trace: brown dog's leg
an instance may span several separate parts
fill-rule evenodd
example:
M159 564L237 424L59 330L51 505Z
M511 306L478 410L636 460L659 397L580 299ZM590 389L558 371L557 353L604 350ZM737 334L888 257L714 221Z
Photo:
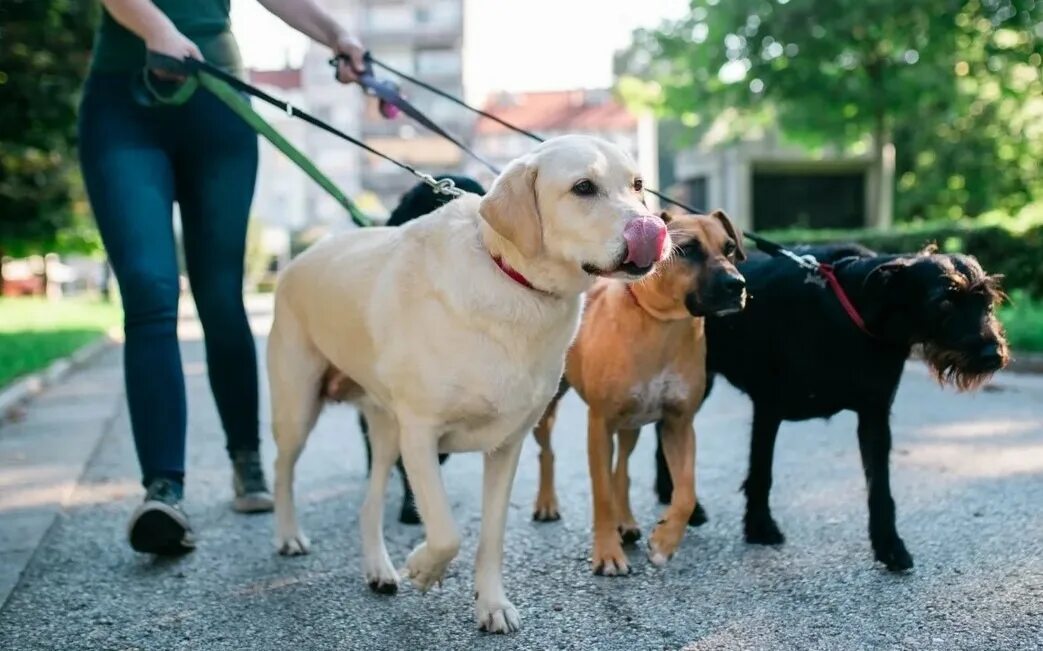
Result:
M554 483L554 456L551 444L551 435L555 421L559 399L557 395L549 404L544 414L534 430L534 436L540 448L539 461L540 472L538 492L534 508L533 519L537 521L556 521L560 519L560 513Z
M628 460L638 440L639 429L628 429L618 431L619 448L616 455L616 464L613 476L613 481L616 509L616 518L623 544L631 544L640 539L641 533L632 512L629 497L629 489Z
M676 550L684 534L687 522L696 505L695 482L695 435L691 414L687 414L683 417L673 417L664 422L662 438L663 449L673 483L673 490L671 502L662 518L652 533L649 543L649 554L652 562L660 566L666 563Z
M612 461L614 442L612 432L603 418L591 411L588 417L588 462L592 485L593 507L594 512L592 566L595 574L610 576L629 574L629 565L621 544L621 539L615 515L614 494L612 483Z

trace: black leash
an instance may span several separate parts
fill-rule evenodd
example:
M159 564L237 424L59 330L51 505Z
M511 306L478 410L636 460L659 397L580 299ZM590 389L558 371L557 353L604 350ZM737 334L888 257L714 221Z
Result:
M466 153L490 170L494 174L499 174L500 170L461 141L425 115L404 97L395 83L389 80L376 78L371 67L375 63L368 51L364 56L365 68L358 78L359 83L366 93L379 99L381 103L381 112L385 117L394 118L394 113L388 111L387 107L391 106L399 110L426 128L447 140ZM329 60L329 64L336 68L340 60L348 61L346 55L339 55Z
M429 185L438 192L454 196L461 194L451 179L437 179L418 170L409 164L398 160L382 152L284 100L279 99L225 71L206 62L191 58L181 60L150 51L147 55L147 69L158 70L188 78L197 73L202 72L222 81L236 90L261 100L283 111L288 115L302 120L401 168Z
M533 132L512 124L493 114L479 108L416 77L403 72L374 57L367 51L366 60L376 66L476 114L493 121L517 133L525 136L537 142L545 142L545 138ZM817 268L817 261L813 261L810 256L799 256L781 245L752 232L745 231L744 236L754 242L758 248L772 256L788 257L809 270L813 267ZM705 210L692 207L670 197L657 190L646 187L645 191L665 202L692 214L707 214Z

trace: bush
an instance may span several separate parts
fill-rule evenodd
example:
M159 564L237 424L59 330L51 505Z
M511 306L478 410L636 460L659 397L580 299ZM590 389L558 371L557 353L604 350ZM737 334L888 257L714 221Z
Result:
M1018 290L1033 298L1043 298L1043 204L1034 204L1025 208L1016 216L988 213L973 220L926 222L897 226L890 230L789 230L764 233L770 239L787 245L839 242L856 242L882 253L906 253L916 251L931 243L936 243L943 252L960 252L975 256L987 273L1004 275L1003 288L1009 292Z

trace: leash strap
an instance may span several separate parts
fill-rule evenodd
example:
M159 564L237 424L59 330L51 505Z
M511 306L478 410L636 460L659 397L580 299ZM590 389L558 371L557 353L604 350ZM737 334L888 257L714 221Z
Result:
M835 269L832 264L824 263L818 263L818 271L826 281L839 301L845 312L854 324L865 334L871 338L877 338L867 327L864 320L857 309L844 290L836 276Z
M249 103L237 91L256 97L285 111L291 116L299 116L299 112L289 104L276 99L230 74L205 62L192 59L179 60L159 53L148 52L146 68L142 79L150 79L149 70L158 70L185 78L181 86L189 91L179 90L168 96L162 96L146 83L146 90L161 104L174 105L186 102L198 85L204 87L225 104L252 128L269 141L338 202L348 213L352 221L360 227L372 226L372 222L350 198L344 193L303 154L252 108Z
M545 142L545 138L533 132L512 124L493 114L483 110L414 76L407 74L366 52L366 61L380 68L476 114L493 121L516 133L523 135L537 142ZM744 236L751 240L763 251L773 256L783 256L789 258L805 269L818 270L818 262L810 256L800 256L778 244L753 232L744 232ZM689 206L647 186L645 190L662 201L693 214L706 214L706 211ZM487 167L496 171L486 163Z
M378 98L381 102L393 106L427 129L444 138L487 168L494 174L499 174L499 169L461 141L425 115L404 97L393 82L377 79L373 73L371 64L373 60L367 51L365 58L366 68L359 78L359 83L367 93ZM329 60L330 65L336 67L340 60L347 60L346 56L340 55Z

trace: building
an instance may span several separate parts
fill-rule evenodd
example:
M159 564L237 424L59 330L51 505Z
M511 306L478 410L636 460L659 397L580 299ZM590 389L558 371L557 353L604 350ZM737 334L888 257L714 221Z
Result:
M496 94L486 101L483 110L511 124L546 138L570 134L579 134L596 136L617 144L636 160L647 187L656 187L658 178L656 123L650 115L638 115L625 108L607 89L577 90ZM481 118L475 123L475 151L501 169L512 160L532 150L538 144L528 136L516 132L492 120ZM473 162L468 169L472 175L488 182L491 175Z
M261 139L259 155L258 182L255 191L253 207L253 217L272 227L294 230L304 227L308 220L307 201L309 178L302 172L283 154L267 141ZM249 81L264 90L304 109L301 69L287 68L279 70L248 70ZM306 138L308 129L306 124L263 102L254 101L253 106L269 123L292 143L300 147Z
M806 228L833 228L886 227L889 222L890 206L877 206L874 189L879 181L878 168L869 154L856 155L829 148L814 152L784 143L773 132L761 133L736 141L714 142L714 129L696 146L680 151L675 158L675 184L669 189L691 206L703 209L723 208L742 228L763 231L795 227Z
M406 74L414 75L456 96L463 96L464 0L357 0L358 32L362 41L377 59ZM361 116L360 131L367 144L422 171L435 175L463 172L464 154L451 143L413 123L405 115L389 121L380 115L376 101L368 101ZM375 194L387 212L397 204L399 197L416 183L416 179L396 166L373 155L366 154L360 160L361 184L364 189ZM445 129L465 141L472 128L473 116L423 89L411 89L405 84L402 90L411 103Z

